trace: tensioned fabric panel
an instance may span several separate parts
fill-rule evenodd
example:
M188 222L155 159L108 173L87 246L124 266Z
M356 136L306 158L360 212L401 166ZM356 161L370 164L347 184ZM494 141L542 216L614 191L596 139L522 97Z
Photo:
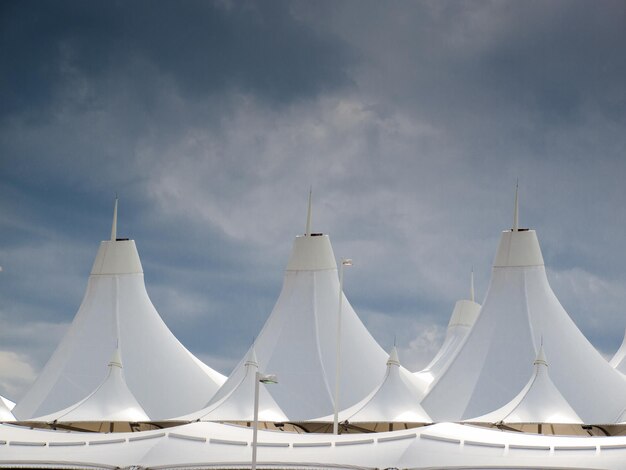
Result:
M35 382L15 408L15 414L21 419L27 419L61 410L85 397L101 383L107 374L107 363L115 348L119 347L128 386L147 413L154 419L173 417L202 408L225 379L221 374L202 366L174 336L160 317L146 293L143 272L124 272L126 264L134 269L140 262L133 240L102 242L94 266L94 272L102 266L117 268L122 272L115 274L90 274L83 301L68 331ZM136 258L136 262L125 262L131 255ZM107 263L107 256L116 262ZM117 253L118 249L125 255Z

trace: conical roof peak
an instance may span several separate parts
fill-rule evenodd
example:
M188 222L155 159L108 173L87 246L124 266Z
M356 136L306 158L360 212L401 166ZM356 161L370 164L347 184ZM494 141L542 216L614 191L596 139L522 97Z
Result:
M288 271L313 271L337 269L337 266L333 250L328 235L314 233L309 236L298 236L295 238L291 254L286 269Z
M395 345L391 349L387 363L387 366L395 366L399 367L400 363L397 348Z
M341 407L358 402L376 386L385 372L388 355L375 341L352 307L341 289L337 269L337 263L328 235L313 233L296 237L291 255L285 271L281 292L271 312L254 343L254 348L263 372L277 374L281 384L271 388L271 394L291 420L304 420L326 415L333 411L335 402ZM210 401L214 403L230 394L252 369L245 366L247 359L245 355L230 375L228 380ZM337 369L340 373L339 399L335 401L334 396ZM337 368L337 355L338 333L341 352Z
M387 371L379 385L367 396L356 404L340 412L339 421L347 421L351 423L376 422L392 423L397 422L408 422L431 423L432 419L420 404L422 392L410 373L405 369L400 367L396 347L391 348L389 360L387 362ZM316 419L313 421L329 421L331 416Z
M544 261L538 239L535 230L521 229L516 231L507 230L502 232L500 241L493 266L494 268L507 267L517 267L544 266Z
M531 423L574 424L583 424L582 420L564 397L559 389L552 381L548 373L543 346L541 345L534 363L535 370L524 388L510 402L498 409L485 415L465 421L470 422L480 422L514 424Z
M23 420L52 413L75 403L84 397L85 392L96 389L103 381L107 373L104 367L94 367L93 364L109 364L108 375L115 376L124 375L128 388L148 414L157 419L180 415L202 407L224 381L224 377L211 369L194 356L178 341L158 314L147 293L140 258L133 240L108 239L101 242L88 281L83 300L67 332L34 383L16 406L13 414ZM116 234L116 218L114 213L112 228L113 239ZM117 347L123 355L123 369L121 360L114 353Z
M431 383L424 399L424 405L435 419L453 421L483 415L506 403L524 386L524 376L528 366L537 360L534 368L537 377L542 379L549 374L550 379L586 422L613 422L623 405L626 386L623 376L613 370L577 327L558 300L549 283L535 230L521 230L502 232L491 276L478 320L468 334L444 374ZM548 369L545 355L541 356L537 339L540 334L546 339L545 352L551 357ZM605 394L602 400L593 399L601 388Z

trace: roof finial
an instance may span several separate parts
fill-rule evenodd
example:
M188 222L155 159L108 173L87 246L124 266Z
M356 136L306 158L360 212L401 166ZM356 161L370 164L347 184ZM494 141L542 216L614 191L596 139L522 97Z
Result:
M116 194L114 206L113 217L111 233L111 241L116 241L117 235L117 219L118 199L117 194Z
M514 215L513 227L512 231L518 232L519 228L519 217L518 196L518 180L516 180L515 200Z
M470 300L473 302L475 302L474 280L474 276L473 265L471 269L470 284Z
M310 237L311 231L311 223L312 201L312 185L310 188L308 202L307 218L305 235Z

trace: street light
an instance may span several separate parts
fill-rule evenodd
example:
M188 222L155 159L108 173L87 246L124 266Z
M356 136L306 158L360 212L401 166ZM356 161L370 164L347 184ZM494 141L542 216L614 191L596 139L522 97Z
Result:
M352 266L352 259L342 258L339 270L339 296L338 309L337 332L336 359L335 389L334 398L334 411L333 434L338 435L338 417L339 405L340 375L341 335L341 321L343 297L343 278L344 266Z
M254 417L253 428L252 451L252 461L251 470L256 470L257 456L257 442L258 424L259 402L259 383L268 384L274 384L278 383L277 376L273 374L263 374L257 371L256 370L255 375L254 404Z

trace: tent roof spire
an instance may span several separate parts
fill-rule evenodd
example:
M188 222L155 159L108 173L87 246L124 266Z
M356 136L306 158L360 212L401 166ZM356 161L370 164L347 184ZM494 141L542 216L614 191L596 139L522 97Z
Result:
M399 358L397 350L397 348L394 343L394 345L389 353L389 357L387 362L387 366L396 365L396 366L400 366Z
M117 235L117 220L118 202L118 198L117 194L116 194L114 206L113 217L111 232L111 236L110 240L112 241L116 241Z
M518 195L518 191L519 187L518 180L516 182L515 196L514 211L514 215L513 226L512 231L516 232L519 231L519 212Z
M475 298L474 281L474 274L473 267L471 268L470 285L470 300L473 302L475 302Z
M312 185L310 188L308 202L307 219L306 224L305 235L310 237L311 233L311 226L312 204Z
M258 368L259 367L258 362L255 351L254 344L251 348L246 361L244 365L246 366L250 366Z

